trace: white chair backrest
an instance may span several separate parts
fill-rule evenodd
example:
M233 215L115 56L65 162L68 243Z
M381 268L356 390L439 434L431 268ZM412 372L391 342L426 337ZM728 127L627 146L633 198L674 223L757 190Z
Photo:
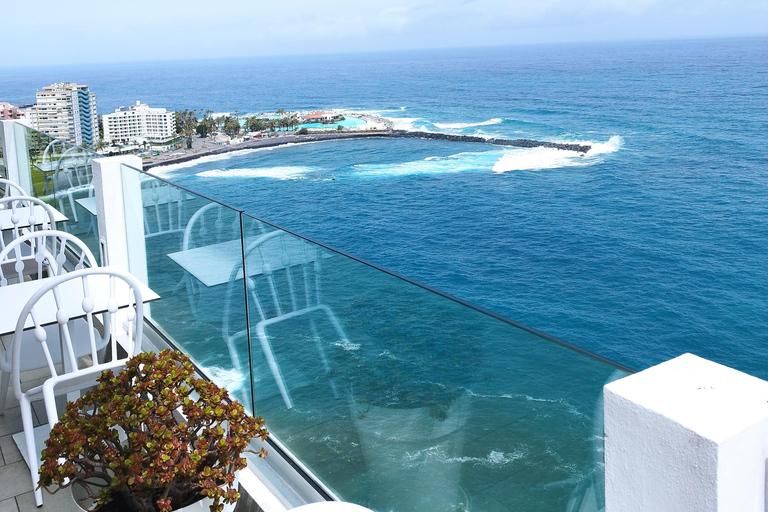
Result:
M66 232L54 230L45 230L25 234L8 243L0 252L0 286L6 286L10 284L23 281L25 275L36 275L37 279L65 273L68 254L68 249L73 257L77 258L72 266L75 271L88 267L93 268L98 266L98 262L90 250L79 238Z
M15 239L22 235L25 231L31 231L51 229L55 229L55 211L52 206L37 198L29 196L12 196L0 199L0 210L11 210L11 215L7 220L8 224L3 224L0 228L5 232L11 232L11 239ZM6 236L0 236L0 249L5 248L6 242Z
M248 238L262 235L268 232L265 224L249 217L244 217L243 228L241 232L240 217L239 212L230 209L216 203L209 203L196 211L189 220L185 229L182 245L183 250L220 243L225 241L238 239L242 236Z
M276 230L260 237L248 245L245 251L246 270L248 274L247 283L249 306L256 309L260 321L279 317L316 306L321 303L320 267L321 255L316 246L284 231ZM238 262L232 270L229 281L230 285L242 278L242 262Z
M44 168L51 168L52 164L58 161L61 157L61 156L68 148L67 144L60 140L54 139L48 143L43 153L42 161Z
M92 155L84 149L77 146L72 146L65 150L57 162L57 168L56 173L53 179L55 193L61 193L71 189L85 188L91 185L92 179L92 169L91 165Z
M142 201L144 210L144 230L145 238L153 237L176 233L181 234L185 233L184 215L185 211L185 196L182 190L169 184L164 183L158 180L144 180L141 184Z
M132 357L141 351L143 323L143 306L139 283L133 276L111 267L79 270L53 278L33 294L24 307L16 325L11 343L13 351L12 357L13 365L12 377L15 394L20 400L22 393L20 374L22 343L40 343L44 352L50 377L55 377L65 373L75 373L80 372L68 323L84 317L87 323L91 350L90 360L83 363L92 369L99 366L98 341L95 331L94 316L103 310L108 319L107 326L111 340L111 364L118 360L117 336L127 335L128 357ZM68 358L69 370L58 370L48 345L49 341L41 319L45 317L45 308L54 308L61 339L49 340L53 343L62 343L63 349L62 358ZM117 317L121 300L126 304L126 324ZM22 335L26 327L34 330L34 335L26 339ZM121 332L125 324L127 332Z
M29 196L29 194L24 191L22 187L11 181L6 179L0 178L0 185L3 189L2 196L0 197L5 198L13 196ZM4 205L0 207L1 209Z

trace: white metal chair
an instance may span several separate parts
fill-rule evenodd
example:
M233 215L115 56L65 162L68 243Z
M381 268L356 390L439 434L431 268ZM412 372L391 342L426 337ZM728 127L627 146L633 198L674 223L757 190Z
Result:
M29 196L29 194L21 187L17 184L11 181L6 179L0 178L0 186L3 186L2 198L5 198L13 196ZM3 204L0 208L1 209L5 207Z
M35 440L31 405L32 401L43 399L50 429L58 420L58 413L54 397L93 386L103 370L122 371L127 360L140 352L141 348L143 321L142 299L138 281L130 275L110 267L79 270L56 277L35 293L26 304L18 321L12 340L13 385L15 394L20 403L29 464L37 507L42 505L42 489L37 489L38 481L39 454ZM23 391L20 375L30 346L41 354L50 375L42 384ZM95 312L100 307L107 307L104 315L109 318L109 337L112 341L111 357L109 362L99 362L96 332ZM49 338L47 328L39 322L41 301L56 305L56 326L60 334L55 341ZM116 281L122 281L127 285L128 301L127 316L129 325L127 335L117 331L119 326L125 325L117 318L119 299L116 292ZM93 293L99 285L95 280L98 276L108 276L109 294L102 297ZM83 318L87 326L87 337L83 340L78 337L72 323ZM119 359L116 340L124 336L128 347L128 357ZM80 358L78 367L78 346L84 342L89 346L88 358ZM54 355L57 350L66 352L62 372L57 368L58 361ZM79 281L79 285L69 289L70 294L63 293L61 289L70 281ZM30 321L33 337L25 336L25 325ZM72 290L79 291L75 300L72 296Z
M71 234L61 231L47 230L30 233L16 239L0 252L0 286L12 286L16 283L22 282L28 277L36 279L59 276L66 274L67 253L74 254L79 251L79 257L72 266L72 270L79 270L89 267L93 268L98 266L95 258L87 246ZM10 353L0 348L0 416L4 413L11 373L13 368ZM79 341L75 345L76 357L81 357L90 353L90 346L86 340L90 337L88 324L83 318L72 322L71 331ZM22 372L46 367L46 362L41 353L34 351L24 356ZM108 343L108 318L103 318L103 331L101 335L97 330L93 333L98 339L97 350L102 351ZM43 327L49 340L58 338L59 332L55 325ZM61 349L54 348L49 356L58 363L62 361ZM22 337L31 339L35 334L31 331L25 331ZM28 343L25 347L34 347Z
M55 218L55 209L40 199L28 196L11 196L0 199L0 210L11 210L10 224L0 226L3 232L0 238L0 250L4 249L9 242L28 232L40 230L56 229Z
M330 367L315 322L316 316L323 316L329 321L341 344L350 345L348 338L335 314L330 307L322 303L320 278L322 253L316 246L283 231L276 230L260 237L248 245L245 252L245 263L248 276L246 281L249 311L256 310L258 321L254 327L266 360L287 408L292 408L293 404L278 364L267 333L267 328L278 323L306 316L309 321L310 332L334 396L339 396L330 374ZM242 294L243 269L241 261L233 267L229 280L229 291L226 296L223 331L234 366L239 370L241 365L236 345L246 336L245 331L233 332L230 326L231 298Z

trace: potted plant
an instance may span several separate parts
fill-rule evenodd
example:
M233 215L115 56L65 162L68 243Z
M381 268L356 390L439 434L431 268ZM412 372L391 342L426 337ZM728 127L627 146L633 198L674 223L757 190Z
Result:
M40 486L58 486L54 491L72 486L77 503L87 510L122 510L134 512L163 512L193 509L220 512L226 507L232 508L239 497L236 484L236 472L247 465L243 452L257 453L247 447L256 436L263 441L269 436L262 418L249 417L240 403L229 400L227 391L207 381L194 377L194 368L188 357L176 351L165 350L159 354L143 353L129 360L124 371L116 375L107 370L99 377L97 386L74 402L68 402L66 412L53 428L47 441L40 470ZM261 458L267 456L263 447L258 453Z

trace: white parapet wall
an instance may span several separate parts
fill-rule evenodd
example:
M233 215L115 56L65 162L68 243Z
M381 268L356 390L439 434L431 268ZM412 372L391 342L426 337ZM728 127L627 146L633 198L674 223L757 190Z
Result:
M606 489L605 494L606 512L766 512L766 460L768 456L768 382L691 354L685 354L644 371L606 385L604 389Z

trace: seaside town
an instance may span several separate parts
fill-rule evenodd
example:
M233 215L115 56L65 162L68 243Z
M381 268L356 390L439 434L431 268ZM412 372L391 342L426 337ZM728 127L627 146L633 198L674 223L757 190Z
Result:
M338 138L347 136L391 133L393 125L391 120L367 113L338 110L283 110L255 114L236 111L229 113L215 113L209 109L173 111L135 101L132 105L120 107L113 112L99 116L95 92L90 91L89 86L76 83L63 82L52 84L35 92L35 104L15 105L0 101L0 119L12 119L58 139L91 149L102 155L136 154L142 157L146 168L195 158L221 152L292 142L296 140Z
M118 107L114 112L98 116L96 96L87 85L63 82L52 84L36 92L36 104L14 105L0 101L0 119L12 119L57 139L84 147L106 156L134 154L142 158L144 169L192 160L200 157L233 151L302 142L368 137L413 137L526 148L543 147L576 152L584 155L591 149L591 145L524 139L508 139L458 133L396 129L393 120L367 112L337 109L327 110L278 110L256 114L239 112L215 113L209 109L173 111L135 101L134 105Z

